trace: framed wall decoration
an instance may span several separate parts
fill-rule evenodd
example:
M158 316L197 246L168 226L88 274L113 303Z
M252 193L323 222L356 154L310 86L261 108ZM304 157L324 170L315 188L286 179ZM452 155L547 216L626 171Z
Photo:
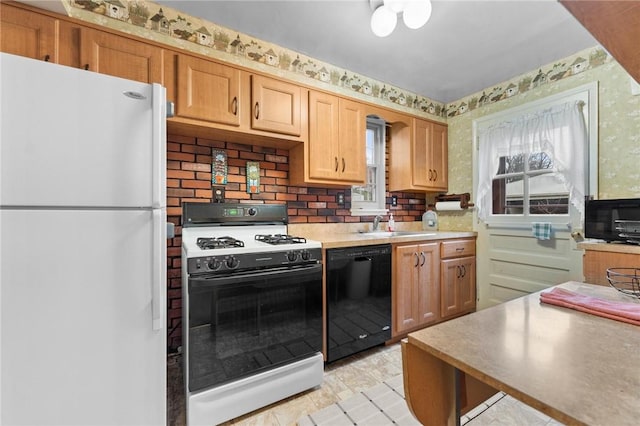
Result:
M260 167L259 162L247 162L246 165L247 190L247 193L259 193L260 179Z
M212 152L212 185L223 185L227 184L228 167L227 160L227 155L225 151L213 149Z

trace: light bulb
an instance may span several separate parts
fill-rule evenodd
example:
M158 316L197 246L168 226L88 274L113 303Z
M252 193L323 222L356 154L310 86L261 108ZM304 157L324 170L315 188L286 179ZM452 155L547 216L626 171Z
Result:
M374 12L371 19L371 28L374 34L380 37L385 37L392 33L395 28L397 21L397 15L384 5L377 8Z
M384 0L383 2L385 7L387 7L394 12L397 13L401 12L404 8L406 2L403 0Z
M403 14L403 21L408 28L417 29L423 26L430 18L432 10L432 6L430 0L412 0L406 2Z

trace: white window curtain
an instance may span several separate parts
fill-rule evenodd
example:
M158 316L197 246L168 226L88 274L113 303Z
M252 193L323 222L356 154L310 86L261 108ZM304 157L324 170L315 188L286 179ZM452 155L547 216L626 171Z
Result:
M478 219L486 221L491 212L491 198L492 182L498 171L500 157L528 153L545 152L553 159L558 178L565 184L569 192L569 201L582 215L584 198L586 192L587 136L582 108L583 101L573 101L533 113L524 115L516 119L503 122L478 130L479 153L478 158L478 184L476 204Z

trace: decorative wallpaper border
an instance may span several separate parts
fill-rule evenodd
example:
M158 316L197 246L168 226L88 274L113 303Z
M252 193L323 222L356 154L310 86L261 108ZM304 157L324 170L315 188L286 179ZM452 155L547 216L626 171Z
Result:
M524 74L446 105L428 98L330 64L201 19L182 14L177 10L161 6L146 0L62 0L70 16L154 41L272 74L308 85L323 88L329 85L333 91L363 100L376 102L403 111L441 121L534 89L551 82L561 80L602 65L613 60L609 53L599 46L585 50L551 64L540 67L538 71Z
M540 67L538 71L523 74L510 80L500 83L492 88L471 95L447 105L447 117L455 117L476 109L540 87L544 85L577 75L587 70L598 67L614 60L601 46L586 49L566 58L562 59L557 62Z
M445 104L368 77L350 71L224 27L198 18L185 15L176 10L158 5L146 0L64 0L70 16L131 34L247 67L272 73L296 81L314 86L331 85L334 91L365 100L385 104L395 109L401 109L419 115L430 115L445 120L447 114Z

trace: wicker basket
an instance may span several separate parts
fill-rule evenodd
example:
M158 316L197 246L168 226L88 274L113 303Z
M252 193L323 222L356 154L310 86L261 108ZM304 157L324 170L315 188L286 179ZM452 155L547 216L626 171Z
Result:
M612 287L625 294L638 298L640 298L640 268L609 268L606 272L607 279Z

